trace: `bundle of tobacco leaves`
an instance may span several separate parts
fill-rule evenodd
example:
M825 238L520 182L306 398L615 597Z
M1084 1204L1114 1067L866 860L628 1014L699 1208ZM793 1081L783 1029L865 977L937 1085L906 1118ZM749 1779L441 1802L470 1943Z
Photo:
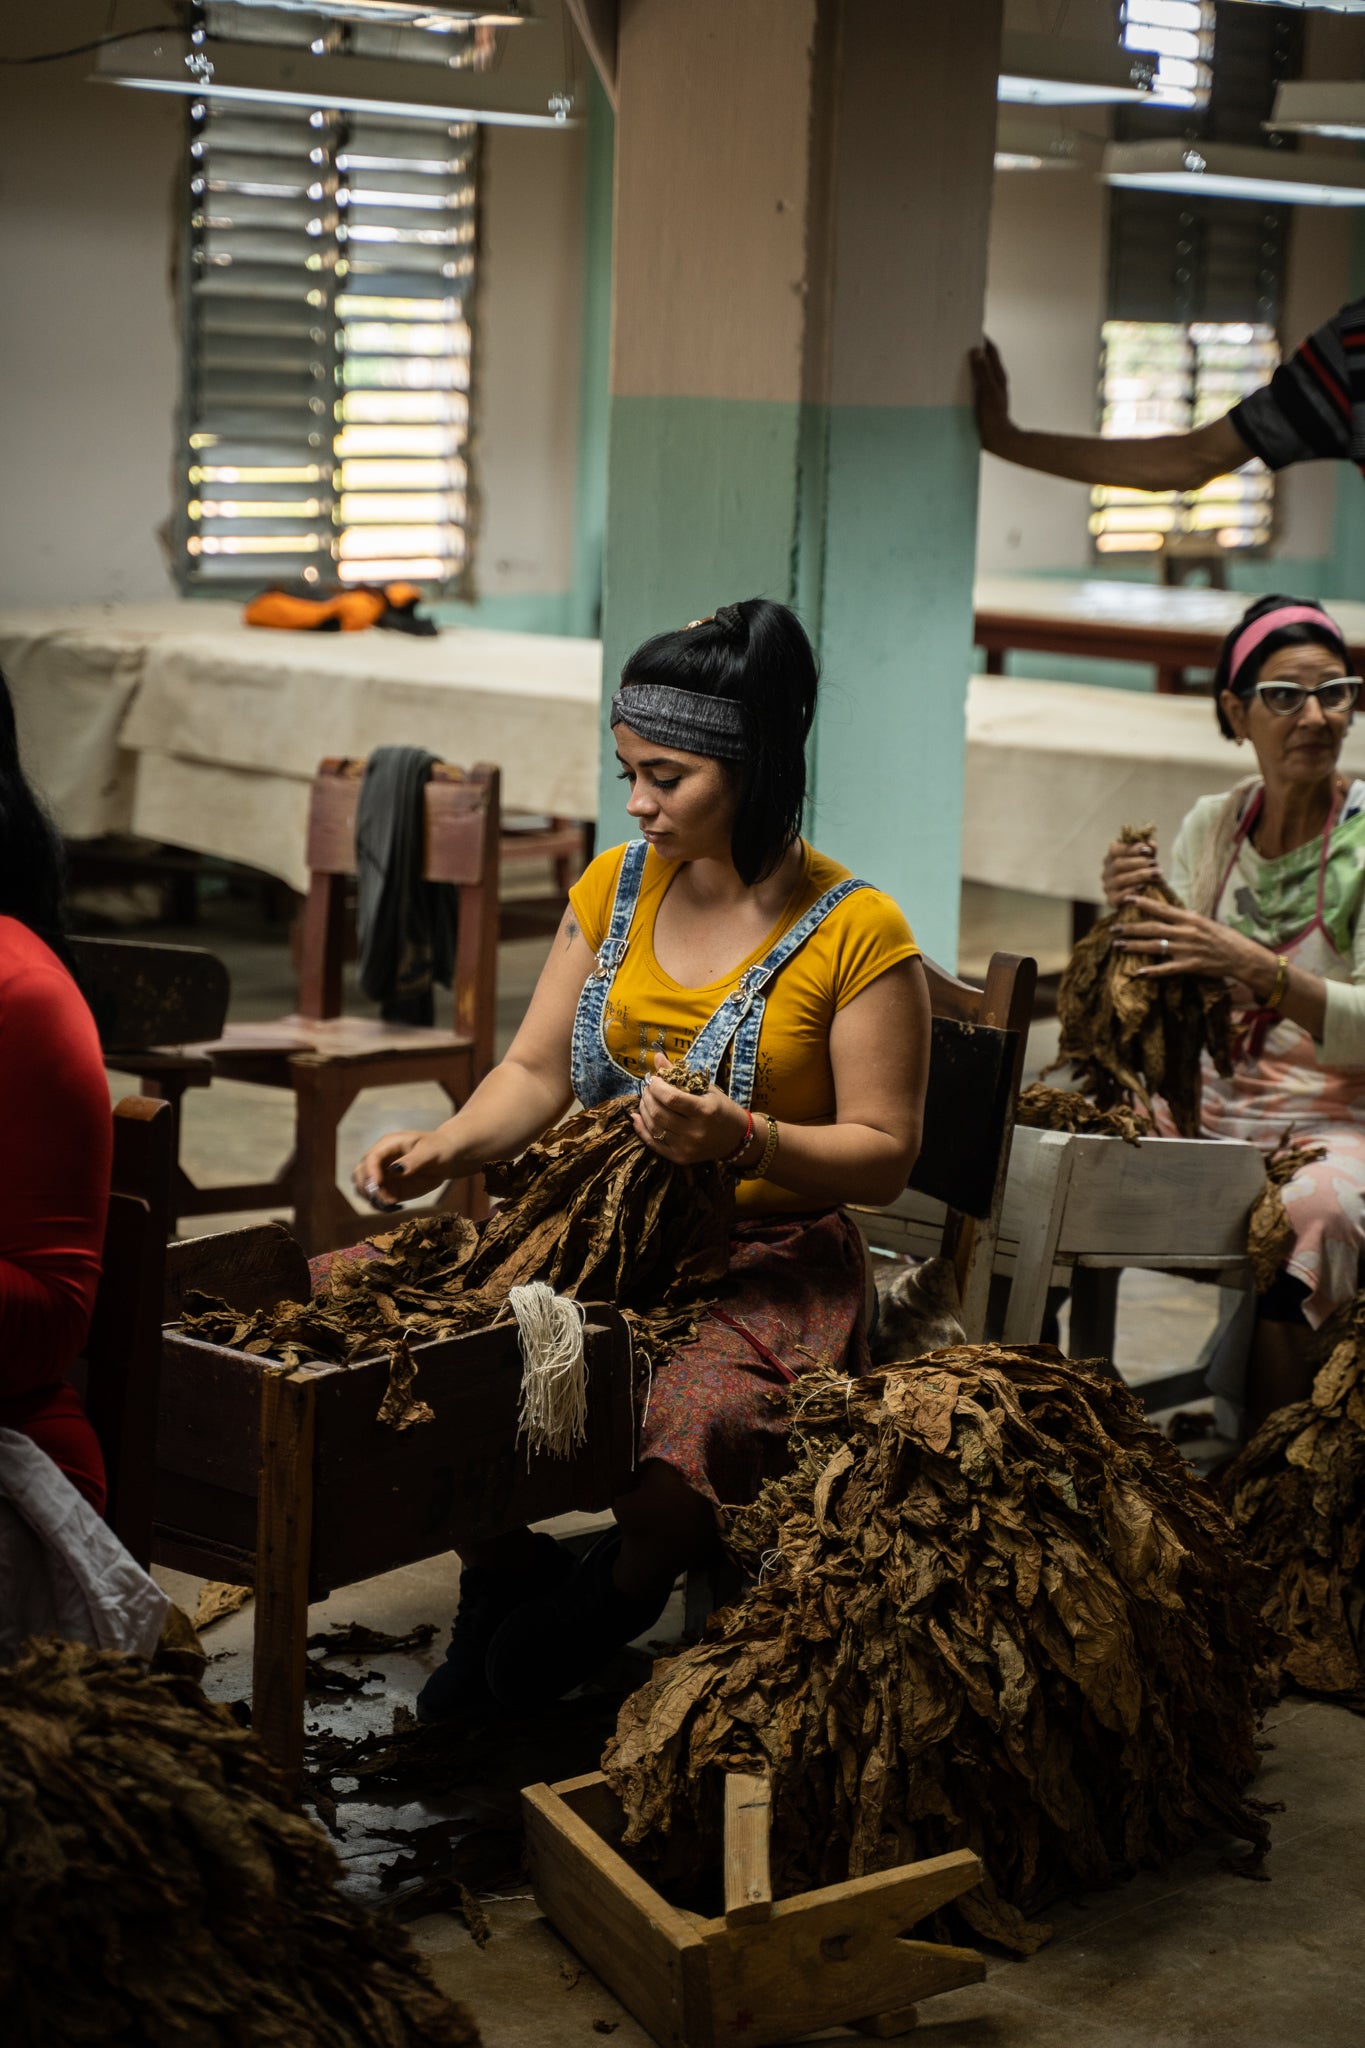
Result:
M477 2048L478 2034L466 2015L438 1992L399 1928L369 1915L337 1891L342 1869L327 1838L281 1795L276 1777L247 1733L184 1678L150 1674L135 1661L74 1644L38 1641L0 1675L0 1999L6 2039L51 2048L218 2048L229 2041L279 2048Z
M194 1336L292 1364L313 1360L344 1362L388 1353L404 1376L391 1420L412 1420L409 1341L439 1338L489 1326L504 1308L511 1287L537 1280L572 1298L611 1302L626 1313L640 1348L655 1361L692 1336L708 1290L726 1273L733 1212L731 1181L717 1164L677 1167L640 1141L629 1119L637 1097L619 1098L566 1119L516 1161L489 1167L484 1178L501 1203L482 1226L450 1213L418 1217L368 1241L381 1255L370 1259L334 1258L327 1290L307 1303L287 1303L244 1314L196 1299L182 1327ZM704 1092L705 1079L677 1065L664 1078L691 1093Z
M1320 1334L1326 1354L1309 1399L1274 1410L1218 1481L1247 1551L1270 1574L1263 1612L1278 1638L1276 1663L1279 1679L1365 1711L1365 1296L1362 1292L1335 1314Z
M1114 933L1144 918L1140 908L1125 904L1115 913L1100 919L1075 947L1058 991L1059 1067L1069 1061L1081 1089L1105 1109L1135 1099L1150 1119L1153 1095L1164 1097L1179 1135L1196 1138L1200 1133L1201 1057L1207 1048L1220 1075L1231 1074L1231 1014L1228 993L1221 983L1190 975L1144 977L1138 972L1156 956L1117 952L1111 943ZM1135 845L1153 837L1154 826L1122 827L1120 841ZM1162 881L1148 884L1147 893L1173 903L1178 900Z
M1287 1132L1265 1162L1266 1184L1249 1213L1247 1249L1258 1293L1270 1289L1293 1247L1295 1233L1282 1196L1282 1189L1299 1169L1326 1157L1324 1147L1294 1143L1292 1130Z
M626 1702L602 1765L625 1810L627 1846L678 1897L720 1864L724 1773L770 1767L774 1885L781 1896L966 1846L981 1855L986 1877L943 1921L1029 1953L1049 1935L1033 1916L1062 1893L1105 1886L1217 1829L1251 1844L1253 1866L1269 1844L1264 1815L1245 1794L1258 1766L1255 1732L1267 1639L1256 1580L1215 1497L1152 1426L1120 1383L1049 1349L962 1345L858 1380L804 1379L795 1397L792 1471L723 1519L727 1544L756 1583L738 1604L714 1616L700 1644L656 1665L650 1683Z
M1142 1137L1154 1135L1155 1126L1150 1117L1121 1102L1104 1110L1078 1092L1052 1088L1041 1082L1034 1082L1020 1091L1015 1121L1022 1126L1078 1134L1116 1136L1135 1145Z

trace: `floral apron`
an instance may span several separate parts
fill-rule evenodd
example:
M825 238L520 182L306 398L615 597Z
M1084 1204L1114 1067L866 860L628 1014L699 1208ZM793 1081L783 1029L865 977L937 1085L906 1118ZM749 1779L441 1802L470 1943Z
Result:
M1313 1037L1296 1023L1269 1010L1255 1009L1239 1013L1234 1075L1225 1080L1204 1062L1202 1126L1210 1136L1246 1140L1268 1154L1291 1132L1299 1144L1325 1147L1326 1157L1298 1170L1281 1192L1296 1236L1286 1268L1310 1290L1304 1313L1314 1328L1357 1289L1357 1264L1365 1239L1365 1068L1324 1068L1318 1064ZM1325 914L1326 880L1332 837L1345 801L1339 794L1323 832L1312 915L1291 937L1265 942L1289 964L1327 981L1351 982L1353 968L1332 937ZM1240 854L1263 808L1263 790L1248 805L1216 896L1212 915L1221 923L1235 923L1222 906Z

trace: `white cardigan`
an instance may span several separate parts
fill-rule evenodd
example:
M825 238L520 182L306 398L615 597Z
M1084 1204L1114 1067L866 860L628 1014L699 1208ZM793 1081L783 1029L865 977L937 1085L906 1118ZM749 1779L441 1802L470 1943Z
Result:
M1357 915L1352 930L1351 981L1326 980L1326 1007L1323 1036L1314 1046L1319 1067L1365 1067L1365 918ZM1202 797L1186 816L1175 838L1168 877L1170 885L1183 904L1191 901L1195 876L1207 854L1228 798L1223 794ZM1255 891L1263 859L1246 840L1240 848L1236 873ZM1349 808L1359 810L1365 798L1365 785L1358 781L1352 785Z

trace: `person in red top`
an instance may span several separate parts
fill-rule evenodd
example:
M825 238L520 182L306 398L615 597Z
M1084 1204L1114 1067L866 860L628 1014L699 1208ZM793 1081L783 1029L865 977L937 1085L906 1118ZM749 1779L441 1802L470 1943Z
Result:
M112 1115L96 1028L67 963L61 845L22 774L11 699L0 676L0 1098L6 1115L7 1163L0 1184L0 1427L23 1432L47 1453L99 1513L105 1505L105 1476L99 1445L69 1376L84 1345L98 1280L112 1160Z

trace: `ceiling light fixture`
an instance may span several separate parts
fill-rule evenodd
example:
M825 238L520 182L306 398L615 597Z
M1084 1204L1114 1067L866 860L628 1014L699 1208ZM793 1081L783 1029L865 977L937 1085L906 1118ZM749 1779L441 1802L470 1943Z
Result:
M1075 134L1059 126L1028 119L1003 117L997 122L993 168L998 172L1073 170L1079 167Z
M997 97L1003 103L1046 106L1112 104L1151 101L1158 59L1154 53L1047 35L1010 33L1003 37Z
M237 86L130 75L126 76L103 76L99 82L125 87L225 103L251 103L316 111L333 111L448 124L476 123L480 125L559 130L579 125L559 114L542 114L381 100L328 91L311 93L255 86Z
M1114 186L1199 196L1239 199L1276 204L1304 204L1345 207L1365 206L1365 164L1350 159L1260 148L1174 140L1110 144L1104 152L1100 176Z
M1295 81L1282 84L1277 88L1272 117L1263 124L1270 131L1310 134L1328 138L1357 141L1365 140L1365 82L1337 81Z
M277 13L300 14L330 20L374 25L407 26L447 33L474 26L516 26L535 17L516 0L503 0L496 5L461 4L461 0L402 0L234 0L239 7L264 9Z

